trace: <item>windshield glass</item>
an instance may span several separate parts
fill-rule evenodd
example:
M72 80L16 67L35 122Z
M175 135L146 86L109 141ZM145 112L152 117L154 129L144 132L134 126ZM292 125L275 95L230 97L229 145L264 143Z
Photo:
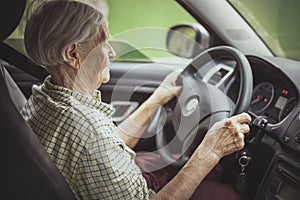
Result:
M273 52L277 56L285 57L293 59L300 60L300 38L299 40L300 32L299 20L300 18L300 0L250 0L228 0L252 27L256 32Z

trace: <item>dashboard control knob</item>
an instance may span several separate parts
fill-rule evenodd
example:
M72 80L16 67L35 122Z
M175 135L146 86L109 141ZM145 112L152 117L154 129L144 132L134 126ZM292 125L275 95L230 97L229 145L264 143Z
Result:
M291 139L287 136L284 136L283 141L283 142L288 143L290 140Z

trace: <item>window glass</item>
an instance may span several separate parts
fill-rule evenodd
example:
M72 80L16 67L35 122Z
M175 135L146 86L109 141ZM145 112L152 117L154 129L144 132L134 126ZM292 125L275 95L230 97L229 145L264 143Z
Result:
M10 46L17 50L21 53L25 55L26 55L26 51L25 50L23 41L24 31L26 23L26 17L29 5L29 0L27 0L25 11L24 11L22 19L21 19L19 24L14 31L4 42L5 43Z
M170 27L180 23L195 22L195 19L174 0L124 0L108 0L109 13L108 18L110 31L113 39L127 42L136 48L145 55L150 58L171 56L173 56L166 51L166 41L167 31Z
M86 3L93 6L101 11L105 16L108 22L111 36L111 42L113 46L119 54L117 57L120 60L135 60L148 61L156 57L173 56L166 51L166 42L167 30L172 26L181 23L192 22L196 22L194 18L177 3L173 0L94 0L80 0ZM24 49L23 40L23 34L26 21L26 14L25 14L19 26L15 31L5 42L24 54L26 54Z
M286 57L294 59L300 60L300 42L299 38L300 34L300 28L299 24L300 14L300 1L296 0L250 0L228 0L239 12L248 22L257 33L277 56Z

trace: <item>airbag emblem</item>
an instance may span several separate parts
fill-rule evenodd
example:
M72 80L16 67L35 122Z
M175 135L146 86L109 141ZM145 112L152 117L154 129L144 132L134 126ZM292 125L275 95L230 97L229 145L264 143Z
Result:
M199 103L199 100L195 97L189 100L188 101L185 107L185 112L183 113L187 116L193 113L196 109Z

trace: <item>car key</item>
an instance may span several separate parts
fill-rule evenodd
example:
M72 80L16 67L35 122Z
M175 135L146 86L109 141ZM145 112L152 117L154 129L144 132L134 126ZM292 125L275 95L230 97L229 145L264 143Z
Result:
M241 168L241 172L237 175L236 180L236 185L235 183L236 189L236 190L242 197L245 194L246 190L246 174L245 170L249 163L251 159L251 157L247 156L244 155L239 158L238 162Z

